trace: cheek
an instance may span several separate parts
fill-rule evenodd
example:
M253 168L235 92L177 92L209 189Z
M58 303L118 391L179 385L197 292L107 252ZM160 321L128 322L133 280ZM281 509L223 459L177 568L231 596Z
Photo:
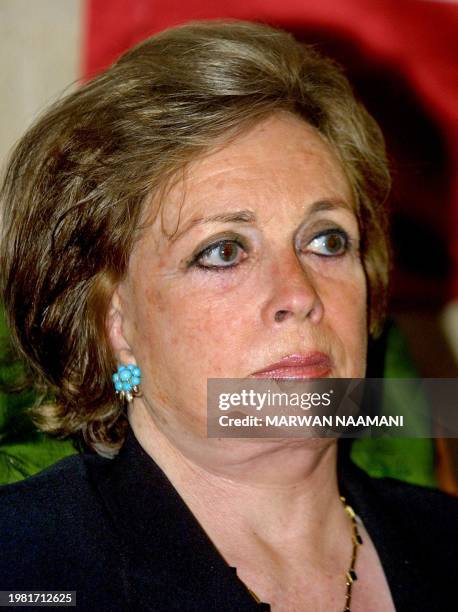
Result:
M335 320L339 322L337 329L340 329L347 334L353 334L361 335L362 331L366 329L367 308L365 286L358 283L341 283L334 287L334 297L332 301L332 305L328 305L328 311L332 312Z
M359 259L355 255L344 259L331 260L315 258L311 258L308 262L308 267L314 279L315 287L324 306L326 314L340 321L343 328L359 329L361 325L365 326L367 305L366 286L366 280L363 268Z
M365 278L362 269L351 276L344 277L339 280L335 279L323 281L321 295L324 307L326 324L332 329L332 335L340 345L342 350L347 357L346 362L352 365L352 376L364 375L367 344L367 308L366 285Z
M367 330L367 312L366 289L365 284L353 283L345 287L342 292L341 313L342 329L347 331L347 335L350 334L356 339L360 338L361 342L365 342Z
M367 308L365 296L365 291L361 291L359 295L356 290L353 296L353 301L351 302L346 315L341 321L342 339L346 356L346 371L345 375L348 377L361 378L365 377L367 356L367 344L368 340L367 329Z
M228 300L227 287L217 285L212 281L212 291L200 284L182 287L178 284L152 288L144 292L145 298L137 309L137 317L140 322L136 345L138 356L147 357L153 367L162 366L170 371L177 370L193 373L203 372L207 375L215 376L226 376L241 346L244 334L243 317L245 300L240 301L232 294Z

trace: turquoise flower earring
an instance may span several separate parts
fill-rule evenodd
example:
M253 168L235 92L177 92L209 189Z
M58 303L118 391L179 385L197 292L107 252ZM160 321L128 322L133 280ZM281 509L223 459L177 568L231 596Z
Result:
M116 392L122 399L126 398L129 403L133 401L133 397L139 393L139 387L141 380L141 371L139 367L133 364L129 364L127 365L121 364L112 378Z

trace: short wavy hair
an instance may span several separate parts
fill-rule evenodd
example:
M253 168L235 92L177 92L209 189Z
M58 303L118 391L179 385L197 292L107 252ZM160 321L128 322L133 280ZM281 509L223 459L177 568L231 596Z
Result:
M391 185L383 137L376 122L356 99L342 69L335 62L319 54L314 47L299 43L288 33L260 24L237 21L190 22L161 32L126 53L105 72L56 103L25 134L12 153L2 188L1 289L13 340L35 375L52 392L53 401L34 406L31 417L42 430L62 437L73 436L101 454L114 454L124 441L127 422L125 407L114 393L111 377L116 365L107 336L106 317L113 290L125 274L132 247L139 234L142 211L153 195L163 193L177 172L221 140L236 135L275 111L284 110L296 114L316 128L335 150L352 187L361 236L361 255L368 286L368 323L371 336L379 335L386 307L390 255L386 199Z

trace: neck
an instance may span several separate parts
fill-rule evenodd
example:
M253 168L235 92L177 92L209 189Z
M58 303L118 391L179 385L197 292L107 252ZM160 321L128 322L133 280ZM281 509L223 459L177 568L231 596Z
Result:
M336 541L342 539L342 534L350 539L350 527L339 497L336 469L337 445L332 439L246 440L212 440L201 438L199 443L177 445L158 426L145 405L137 402L129 414L130 424L140 444L162 469L190 509L216 544L227 551L229 557L237 555L237 550L230 551L232 541L244 541L247 547L261 547L289 557L301 557L319 564L327 562L335 552Z

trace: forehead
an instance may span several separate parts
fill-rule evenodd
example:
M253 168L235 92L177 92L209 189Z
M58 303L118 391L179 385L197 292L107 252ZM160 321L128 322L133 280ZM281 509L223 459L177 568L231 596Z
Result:
M293 206L304 210L314 202L324 200L340 201L353 209L351 188L337 154L317 130L298 117L286 112L280 112L265 119L249 129L190 163L176 179L163 201L160 217L160 224L163 234L176 236L188 221L209 214L225 212L229 207L254 208L262 215L271 213L274 205L276 211ZM159 225L157 219L153 225Z

